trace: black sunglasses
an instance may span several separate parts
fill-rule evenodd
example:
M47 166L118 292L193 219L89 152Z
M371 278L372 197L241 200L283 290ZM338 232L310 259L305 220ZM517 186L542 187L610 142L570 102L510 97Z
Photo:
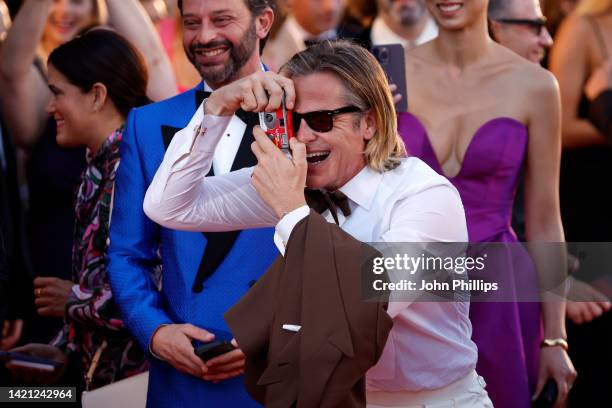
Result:
M347 106L332 110L323 110L304 113L298 113L293 110L292 114L293 133L297 133L303 118L313 131L322 133L331 131L333 127L333 117L340 114L347 113L352 113L362 111L358 107L352 106Z
M528 19L521 19L503 18L501 19L495 19L495 21L506 24L516 25L520 25L525 26L532 30L533 33L538 36L541 35L546 26L546 18Z

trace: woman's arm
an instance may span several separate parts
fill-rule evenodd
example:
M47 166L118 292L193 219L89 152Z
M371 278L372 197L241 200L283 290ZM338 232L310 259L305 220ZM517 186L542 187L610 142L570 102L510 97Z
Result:
M567 269L566 250L562 244L564 237L560 214L559 193L559 182L561 143L561 112L559 92L555 79L547 72L538 68L533 70L531 91L528 96L531 101L528 126L529 130L529 137L525 178L525 204L526 240L534 244L529 247L538 271L540 286L543 296L542 308L545 339L566 338L565 319L565 301L555 295L551 295L547 292L564 284ZM566 352L561 347L549 347L542 349L539 379L536 389L537 394L549 377L555 378L559 388L559 401L564 400L577 374ZM551 245L543 245L543 243L554 243Z
M563 148L577 148L604 144L605 140L588 120L578 117L578 111L583 92L583 87L589 75L589 44L595 43L593 29L585 18L577 16L570 16L562 23L555 40L555 44L551 53L551 70L559 81L562 105L562 134Z
M10 133L19 147L28 148L34 144L42 132L47 120L46 106L51 96L44 79L33 65L36 55L36 50L41 38L50 11L54 0L26 0L17 15L0 50L0 106L3 118L6 122Z
M149 74L149 80L147 94L152 100L157 101L173 96L177 93L177 86L170 62L163 48L161 41L155 28L142 5L137 0L106 0L111 24L117 31L123 35L143 54Z

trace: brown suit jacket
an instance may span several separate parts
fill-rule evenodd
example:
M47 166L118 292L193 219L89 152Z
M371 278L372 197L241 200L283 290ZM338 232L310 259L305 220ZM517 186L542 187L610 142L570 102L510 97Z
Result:
M361 289L361 274L362 262L369 262L377 254L375 250L366 246L312 211L310 215L296 225L291 235L284 258L280 257L241 300L224 315L239 345L246 355L246 385L249 392L256 400L271 408L365 407L365 385L364 376L367 370L375 364L382 352L393 322L386 312L386 301L363 301ZM283 324L302 325L298 333L282 329Z

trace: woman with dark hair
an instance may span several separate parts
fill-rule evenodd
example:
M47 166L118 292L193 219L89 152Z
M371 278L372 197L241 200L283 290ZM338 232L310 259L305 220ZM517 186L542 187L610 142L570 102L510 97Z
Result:
M540 285L544 290L562 283L563 278L543 276L544 268L550 266L552 258L542 257L542 251L533 252L533 262L520 245L509 224L517 182L524 167L526 241L542 243L563 243L564 237L560 214L558 185L561 140L559 91L551 74L492 41L487 32L487 0L427 0L426 4L439 28L439 35L435 40L409 51L406 59L409 112L400 113L399 128L409 152L421 158L451 181L460 193L466 211L469 241L473 243L494 242L504 243L499 262L487 268L497 274L482 277L499 283L511 294L496 302L472 302L469 315L473 325L473 339L479 348L477 371L483 376L495 407L524 408L531 406L532 396L539 393L550 377L558 384L559 394L556 406L561 406L577 375L567 354L565 322L565 303L558 300L539 303ZM560 244L554 259L558 264L551 273L565 274L565 253Z
M119 164L119 151L125 120L130 109L146 103L147 72L140 54L127 40L110 30L94 29L55 49L49 57L49 86L53 95L47 108L57 123L57 143L62 147L87 147L87 166L82 175L76 203L72 271L72 281L62 281L52 287L67 291L68 303L47 287L38 287L35 291L37 307L48 312L65 314L66 324L51 345L29 344L16 351L51 358L63 363L69 360L80 359L87 388L96 388L143 371L147 366L143 353L123 325L118 309L115 305L106 271L105 255L108 243L112 195L116 170ZM44 383L55 382L63 372L64 363L59 369L38 380ZM17 376L23 376L26 368L12 367Z
M17 146L25 150L27 154L26 164L28 187L27 238L32 255L33 273L35 277L53 277L70 280L72 234L74 223L73 203L75 191L80 182L79 177L86 165L84 148L65 149L56 145L56 124L45 109L53 95L47 87L47 71L45 62L54 49L72 39L89 27L108 24L128 39L143 54L150 76L147 95L155 101L174 95L176 91L171 67L154 29L145 12L136 0L24 0L0 49L0 111L8 131ZM25 327L25 332L34 328L36 332L24 334L30 341L48 342L61 326L62 314L48 314L46 309L37 321Z

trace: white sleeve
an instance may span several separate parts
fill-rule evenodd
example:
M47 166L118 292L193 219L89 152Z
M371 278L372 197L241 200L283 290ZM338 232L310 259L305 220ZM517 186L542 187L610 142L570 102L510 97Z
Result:
M232 116L218 116L203 114L203 104L198 110L187 127L176 133L152 182L147 191L143 206L145 213L155 222L167 228L194 231L227 231L274 226L278 220L273 211L263 202L251 183L252 168L246 168L218 176L206 177L211 167L215 148Z
M442 184L438 183L404 199L399 201L393 210L391 216L390 230L383 234L380 241L388 244L388 254L383 251L383 255L392 256L398 253L406 253L411 256L419 257L423 250L427 250L433 247L426 244L433 243L434 249L437 242L458 243L464 243L468 241L467 227L464 209L459 195L456 189L449 184ZM402 313L409 313L408 306L415 300L400 291L392 291L387 313L393 318ZM392 282L398 282L405 277L405 272L398 272L394 273L387 271ZM464 244L450 245L441 248L447 250L464 249ZM418 281L419 271L413 278ZM407 246L406 243L414 243ZM397 243L398 247L393 246Z

